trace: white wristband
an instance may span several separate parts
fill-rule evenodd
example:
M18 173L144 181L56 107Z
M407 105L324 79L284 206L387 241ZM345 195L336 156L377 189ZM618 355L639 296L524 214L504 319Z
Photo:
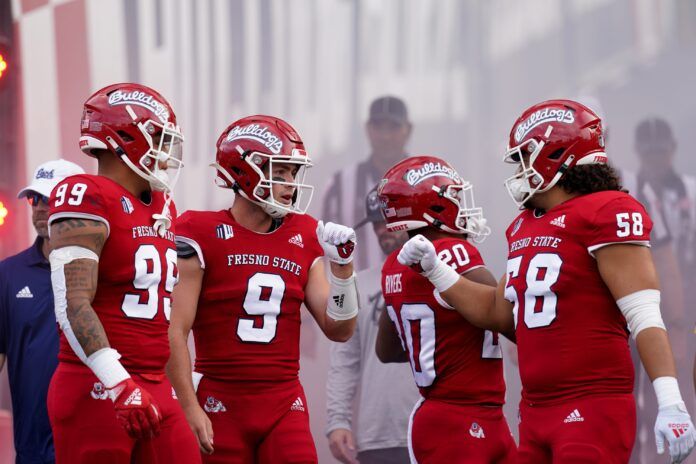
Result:
M656 378L652 383L654 388L659 408L661 409L667 407L675 405L683 405L684 403L679 388L677 378L665 376Z
M131 376L128 373L122 365L119 360L121 356L117 351L111 348L103 348L91 354L86 360L85 363L93 372L106 389L110 389Z
M355 272L348 279L342 279L335 276L329 271L330 292L326 312L328 316L337 321L349 320L357 316L358 312L358 294L355 275Z
M459 280L460 276L453 268L439 259L436 259L433 269L424 274L434 286L440 294L447 290Z

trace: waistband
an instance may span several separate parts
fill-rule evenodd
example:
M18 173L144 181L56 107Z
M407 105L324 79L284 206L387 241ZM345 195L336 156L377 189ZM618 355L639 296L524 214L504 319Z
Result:
M633 392L629 393L592 393L581 395L570 396L565 398L555 399L552 401L533 401L523 398L520 401L520 406L536 408L553 407L568 403L581 401L629 399L634 400Z
M81 363L75 363L60 361L56 369L56 372L62 372L72 374L79 374L93 377L94 381L98 381L97 377L94 374L89 367ZM166 374L163 372L141 372L129 370L128 372L132 377L145 380L151 382L158 383L166 380Z
M446 408L451 411L456 410L458 414L470 416L475 416L492 420L500 419L504 417L502 407L497 405L490 406L480 405L463 405L444 401L436 399L429 398L424 400L418 409L422 409L431 406L437 408L441 407Z
M286 380L264 381L244 381L220 379L207 376L203 374L199 383L204 383L207 390L217 391L225 393L234 392L238 394L243 394L264 393L276 391L287 391L291 389L301 388L299 377Z

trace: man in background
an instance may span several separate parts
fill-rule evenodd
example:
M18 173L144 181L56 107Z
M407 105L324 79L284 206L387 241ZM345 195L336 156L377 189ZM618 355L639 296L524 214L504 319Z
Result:
M405 147L412 132L412 128L405 103L395 96L383 96L374 100L370 105L368 120L365 127L371 150L370 156L366 160L347 166L342 166L333 176L323 198L322 216L324 220L345 224L357 223L364 217L363 200L372 187L378 183L387 169L407 156ZM380 264L383 257L380 253L377 238L365 229L358 232L357 239L361 247L356 250L355 265L357 271Z
M651 249L663 290L663 317L671 339L680 382L684 386L693 381L689 373L694 348L690 332L694 326L693 312L686 312L685 302L693 302L696 294L696 178L676 172L674 164L677 143L670 126L664 119L653 117L641 121L636 127L634 143L639 162L638 173L622 172L624 187L647 208L654 223L651 239ZM649 379L642 368L636 368L636 395L638 410L638 432L633 458L636 463L656 463L659 458L652 443L652 420L657 409ZM692 395L684 395L688 410L693 408Z
M25 250L0 262L0 371L7 359L13 414L14 443L17 463L54 463L53 439L47 413L46 402L48 386L57 364L58 340L48 257L49 243L47 222L48 216L48 199L54 187L66 177L84 172L78 165L59 159L44 163L35 170L31 184L19 192L18 198L28 198L32 212L32 222L37 234L34 244Z
M365 204L367 216L353 228L357 231L367 229L362 227L370 222L381 250L376 265L358 273L360 305L361 310L358 316L358 325L352 338L347 343L332 343L327 384L327 434L331 451L334 457L344 464L395 464L408 463L407 432L409 415L419 396L408 363L383 364L376 356L375 349L379 317L385 307L380 282L382 262L386 255L402 246L408 237L405 232L388 232L380 210L376 188L368 193ZM357 392L360 400L354 402Z

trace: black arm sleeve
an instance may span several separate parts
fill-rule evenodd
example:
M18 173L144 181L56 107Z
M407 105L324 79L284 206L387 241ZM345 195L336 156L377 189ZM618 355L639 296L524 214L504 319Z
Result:
M189 244L182 241L177 240L176 242L177 254L178 258L187 259L197 255L196 250Z

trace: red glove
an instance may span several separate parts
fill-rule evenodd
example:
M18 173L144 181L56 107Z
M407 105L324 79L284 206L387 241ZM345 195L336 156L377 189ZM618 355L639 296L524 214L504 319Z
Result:
M108 390L110 398L113 400L117 419L132 438L137 439L148 438L159 435L160 429L161 415L150 394L129 377Z

